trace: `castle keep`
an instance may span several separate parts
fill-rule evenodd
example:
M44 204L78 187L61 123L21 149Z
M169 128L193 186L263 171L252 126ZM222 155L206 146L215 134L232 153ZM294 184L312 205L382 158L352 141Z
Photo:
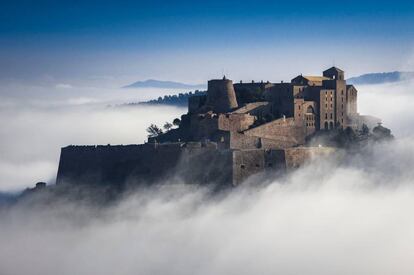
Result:
M322 76L306 76L300 75L292 79L290 83L273 83L267 82L235 83L225 78L208 81L208 89L205 95L198 95L189 98L188 113L182 116L179 127L149 138L147 143L139 145L117 146L69 146L62 149L57 180L57 184L67 182L75 183L88 182L117 183L139 181L155 181L174 175L195 182L213 182L236 185L251 175L267 170L286 169L299 166L313 155L331 153L330 148L304 146L309 138L317 132L349 127L355 129L361 126L361 117L357 112L357 91L354 86L346 84L344 72L336 67L324 71Z

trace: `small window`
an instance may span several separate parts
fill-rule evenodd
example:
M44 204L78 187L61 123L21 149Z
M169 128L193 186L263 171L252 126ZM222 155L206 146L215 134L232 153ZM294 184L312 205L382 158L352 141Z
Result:
M330 117L330 119L333 119L333 114L331 112Z
M328 119L328 115L329 114L325 113L325 119Z
M240 169L245 169L245 165L243 164L239 166L242 168Z

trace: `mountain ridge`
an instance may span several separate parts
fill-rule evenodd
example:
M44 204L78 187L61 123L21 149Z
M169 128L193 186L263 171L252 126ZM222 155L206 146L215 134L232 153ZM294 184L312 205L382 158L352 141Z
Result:
M365 74L347 79L348 84L357 84L361 85L366 84L380 84L398 82L400 81L414 79L414 72L412 72L393 71L393 72L370 73Z
M137 81L131 84L121 87L124 88L155 88L174 89L194 89L205 88L205 85L199 84L190 84L173 81L169 81L152 79L146 79L148 80L141 81Z

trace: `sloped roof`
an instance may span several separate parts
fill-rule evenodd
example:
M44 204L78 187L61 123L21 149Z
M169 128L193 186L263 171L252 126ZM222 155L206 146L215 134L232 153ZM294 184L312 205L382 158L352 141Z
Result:
M330 78L322 76L302 76L309 81L316 82L322 82L324 80L329 80Z
M270 104L267 102L255 102L253 103L248 103L244 106L239 108L232 112L232 113L237 114L245 114L250 112L259 107L264 106Z
M329 71L334 70L338 72L344 72L344 71L334 66L324 71L325 72Z
M323 84L322 81L325 80L329 80L330 78L322 76L301 76L309 82L311 82L315 85L317 86L321 86Z

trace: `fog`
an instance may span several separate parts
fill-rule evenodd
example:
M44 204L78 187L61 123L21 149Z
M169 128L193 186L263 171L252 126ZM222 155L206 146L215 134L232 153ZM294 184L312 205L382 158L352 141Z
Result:
M319 274L413 274L414 236L414 221L410 212L414 207L414 131L411 126L414 113L410 105L414 96L412 81L383 85L359 86L358 102L359 112L382 118L385 126L391 128L396 138L393 142L372 145L367 149L368 153L351 156L344 162L334 158L316 160L284 177L270 178L264 183L252 178L241 187L219 197L210 197L208 190L174 181L163 186L131 193L114 206L102 208L84 203L62 202L58 204L23 204L0 211L0 274ZM52 179L56 172L60 147L69 144L141 143L145 138L145 127L151 123L170 121L185 110L174 108L154 107L106 108L114 102L131 100L135 95L120 96L114 91L107 91L104 100L95 93L82 93L76 97L47 96L42 100L26 97L24 105L17 94L2 101L1 116L1 148L1 187L3 191L18 190L39 180ZM84 101L71 98L88 98L93 100Z
M60 148L72 144L130 144L143 143L146 139L146 128L152 123L162 125L167 121L171 122L175 118L179 117L185 110L181 108L167 107L119 107L120 104L135 102L151 99L167 93L173 93L175 91L143 89L122 89L110 88L102 89L87 87L71 87L59 85L49 87L20 85L2 86L0 92L0 152L0 192L17 191L27 187L32 187L38 180L53 183L56 176L59 157Z

